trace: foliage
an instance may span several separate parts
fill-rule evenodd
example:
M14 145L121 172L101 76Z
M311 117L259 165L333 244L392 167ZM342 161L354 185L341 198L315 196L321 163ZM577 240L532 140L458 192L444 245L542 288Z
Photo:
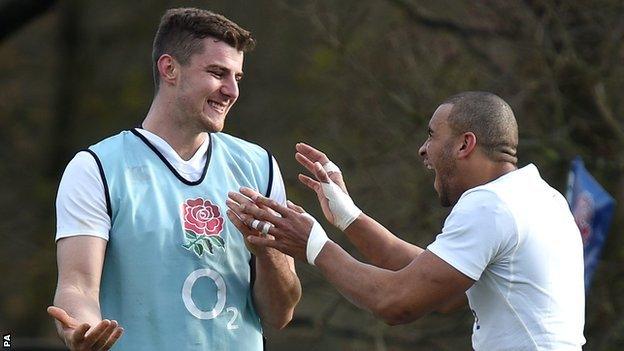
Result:
M422 166L416 151L424 139L429 117L442 99L462 90L488 90L498 94L511 103L520 125L520 164L536 163L547 180L563 191L570 160L579 153L590 170L620 204L624 203L624 104L618 99L624 83L623 50L624 23L622 2L610 0L479 1L351 0L262 0L258 1L213 1L206 5L251 29L258 39L258 48L247 56L241 98L229 116L226 131L269 147L280 161L290 199L321 217L314 195L297 182L296 174L301 171L292 158L295 142L306 141L326 151L343 170L351 193L359 206L404 239L423 246L432 241L447 212L438 206L431 177ZM163 9L181 3L166 1L73 1L64 1L0 43L6 73L0 79L0 156L5 160L0 175L4 188L0 195L2 209L0 263L3 287L0 291L0 330L12 330L16 336L54 338L53 326L44 309L51 301L55 284L54 251L54 200L56 187L64 166L76 151L108 135L138 125L149 106L153 92L150 61L151 39ZM407 326L388 328L348 303L308 265L298 265L305 293L291 328L270 334L269 344L276 349L291 349L293 345L313 345L315 349L391 350L424 349L456 350L469 348L471 314L464 312L448 316L433 315ZM587 301L586 350L616 350L624 346L624 267L623 210L619 205L602 260ZM336 232L333 237L346 248L351 246Z

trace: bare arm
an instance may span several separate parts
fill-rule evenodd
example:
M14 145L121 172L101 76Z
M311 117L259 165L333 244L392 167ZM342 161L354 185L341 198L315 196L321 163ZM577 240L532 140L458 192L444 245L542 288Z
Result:
M357 261L339 246L331 241L326 241L322 249L313 261L327 280L355 305L370 311L390 324L398 324L410 322L432 311L441 309L461 297L474 281L429 251L424 251L412 260L406 267L396 271L384 269ZM255 195L254 200L260 207L240 203L240 195L233 194L229 197L241 205L230 204L228 208L238 214L244 223L251 223L255 218L276 225L268 231L274 238L263 238L259 236L250 236L246 239L256 246L264 246L277 249L291 256L304 261L310 260L307 254L307 245L314 220L296 210L295 206L284 207L271 200ZM261 207L268 207L278 212L282 217L275 216ZM243 193L249 192L244 188Z
M359 262L353 258L335 243L328 242L315 261L316 265L329 282L333 285L349 300L354 304L371 312L389 324L393 325L411 322L432 311L442 309L450 303L464 297L465 291L475 282L427 250L417 257L405 268L395 272L382 269Z
M255 306L263 324L278 329L285 327L292 319L295 307L301 296L301 286L295 271L294 259L274 249L251 245L246 239L245 241L249 249L255 256L256 264L255 269L256 277L253 289L253 294ZM241 222L239 218L230 211L226 214L232 222L245 237L252 236L260 236L259 232L250 228Z
M344 232L352 243L364 257L368 259L371 264L378 267L391 270L398 270L405 267L416 257L425 250L417 246L400 239L372 218L362 213Z
M58 240L57 247L58 281L54 301L54 306L48 307L48 312L55 320L59 336L71 350L97 350L110 348L121 336L123 330L116 321L102 320L99 305L99 291L101 275L106 247L106 241L100 238L91 236L74 236Z

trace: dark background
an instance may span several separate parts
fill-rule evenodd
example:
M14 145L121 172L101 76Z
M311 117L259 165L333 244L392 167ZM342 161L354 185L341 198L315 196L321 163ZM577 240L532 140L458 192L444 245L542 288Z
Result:
M621 1L487 0L470 1L362 0L152 1L0 0L0 234L0 333L11 333L14 348L30 349L42 344L51 348L60 344L44 308L51 304L56 283L54 202L58 182L65 166L76 151L121 130L131 128L143 119L153 96L150 56L152 38L164 9L180 5L201 7L220 12L254 33L259 46L247 56L240 100L228 116L225 132L262 144L273 152L280 163L289 198L322 219L314 194L296 181L300 169L293 157L295 142L304 141L323 149L342 169L356 204L404 239L424 247L436 237L448 210L439 207L431 176L422 165L417 150L426 137L427 122L440 101L462 90L485 90L497 93L513 106L520 128L519 164L536 163L545 179L563 192L571 159L581 154L589 170L620 204L624 202L624 141L623 66L624 6ZM309 265L297 264L304 294L291 326L280 332L268 331L270 350L469 350L472 318L467 310L450 315L431 315L406 326L390 327L348 303ZM586 350L621 350L624 346L624 271L623 210L619 205L586 303ZM330 235L351 252L353 248L334 230Z

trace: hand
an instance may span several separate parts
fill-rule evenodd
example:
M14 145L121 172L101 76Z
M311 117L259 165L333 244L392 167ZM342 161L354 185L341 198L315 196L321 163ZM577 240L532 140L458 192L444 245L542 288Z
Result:
M302 208L289 202L287 208L272 200L262 196L248 188L241 188L241 194L229 193L228 210L228 216L240 230L239 225L249 231L253 221L257 220L272 224L268 231L267 238L260 235L247 235L245 240L255 247L267 247L274 248L288 255L306 262L306 248L308 239L314 220L308 216ZM271 210L280 215L274 214ZM253 202L248 200L253 198Z
M109 350L113 345L122 335L124 330L119 326L117 321L103 320L99 322L96 326L92 327L87 323L82 323L68 315L66 311L60 308L51 305L47 310L48 314L57 320L61 324L62 332L61 336L68 348L73 351L84 351Z
M228 199L226 200L226 204L230 210L226 212L227 215L230 220L241 233L243 236L245 244L250 252L256 256L263 254L267 247L264 247L255 245L246 238L251 237L258 237L262 236L261 231L253 228L245 223L243 221L238 210L239 206L249 206L258 207L249 198L260 194L249 188L245 188L247 196L239 193L232 192L228 193Z
M359 217L362 212L354 203L348 194L342 175L337 167L327 167L326 164L331 162L324 153L306 144L298 143L296 147L298 151L295 156L298 162L315 175L316 180L302 174L299 175L299 180L310 188L315 191L324 214L326 218L329 222L343 231L354 221Z
M325 154L318 150L304 143L298 143L296 146L297 152L295 155L296 160L315 176L315 180L303 174L299 174L298 179L305 185L314 190L316 194L324 215L329 222L344 231L344 223L338 222L344 222L344 218L337 218L336 212L341 206L337 207L336 203L332 204L329 199L333 197L335 201L339 199L334 195L339 195L342 199L346 200L346 204L353 204L349 196L342 175L341 171L331 171L327 172L323 166L331 162ZM327 194L324 185L334 182L332 194ZM351 208L350 212L354 215L360 212L358 208ZM345 211L339 211L342 215ZM340 195L341 190L344 195Z
M316 175L316 169L313 163L318 162L323 166L330 162L329 158L322 152L311 146L304 143L297 143L296 146L297 153L295 155L295 159L310 172ZM341 172L332 171L327 172L327 176L342 189L345 194L349 194ZM302 183L318 193L317 189L320 187L317 181L303 174L299 174L299 179Z

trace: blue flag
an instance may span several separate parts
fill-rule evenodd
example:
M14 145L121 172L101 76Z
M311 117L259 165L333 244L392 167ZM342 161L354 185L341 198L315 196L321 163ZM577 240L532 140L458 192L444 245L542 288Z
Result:
M608 233L615 207L615 201L590 174L585 167L581 157L576 157L573 161L568 180L567 199L583 240L584 252L585 276L585 287L586 293L588 292L592 277Z

